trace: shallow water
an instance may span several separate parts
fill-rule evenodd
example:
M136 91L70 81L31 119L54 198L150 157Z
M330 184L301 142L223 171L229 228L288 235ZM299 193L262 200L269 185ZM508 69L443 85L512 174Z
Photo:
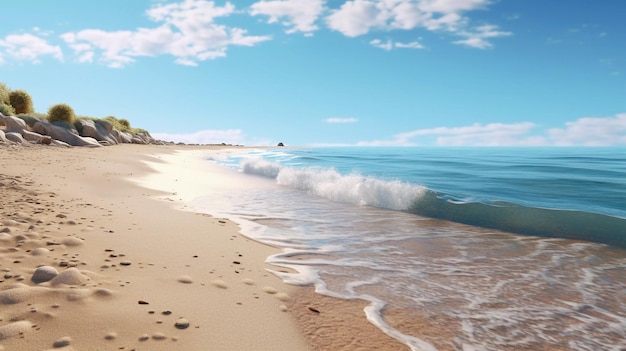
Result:
M395 155L396 161L403 159L401 166L393 167L389 149L375 159L389 164L385 173L368 163L374 156L341 155L339 151L309 153L306 160L290 152L262 152L263 159L213 158L224 165L238 168L259 180L260 175L275 186L254 190L217 192L197 198L192 204L196 210L230 218L240 223L245 235L284 248L284 253L268 258L270 263L296 269L296 274L274 272L290 284L315 284L319 293L345 298L360 298L372 302L366 310L367 318L385 332L403 342L412 350L619 350L626 348L626 250L592 242L552 237L523 235L427 217L401 210L422 194L435 193L446 203L462 205L472 202L492 206L496 200L534 208L580 211L588 203L599 214L620 220L625 206L615 199L621 192L619 172L619 165L610 166L608 172L588 171L609 159L604 152L597 160L587 154L584 163L596 166L577 166L585 176L569 174L576 186L567 185L568 193L556 188L541 201L542 191L523 181L514 190L506 179L480 186L466 178L470 173L481 174L480 168L495 165L476 155L463 160L467 164L459 169L461 157L449 152L455 164L452 171L441 150L434 151L440 172L431 163L427 168L432 175L419 182L398 176L412 167L406 165L408 155ZM559 179L564 177L560 170L573 166L554 167L554 155L544 156L548 166L529 171L528 179ZM462 177L470 183L454 188L454 172L467 174ZM579 202L565 201L568 196L573 198L580 189L587 189ZM525 156L515 162L537 165ZM351 161L336 167L329 167L339 159ZM516 191L529 193L515 195L521 199L505 195ZM506 178L509 171L492 172ZM572 156L557 150L561 159ZM598 190L586 188L598 181ZM560 190L559 200L551 199ZM489 155L489 160L505 157Z

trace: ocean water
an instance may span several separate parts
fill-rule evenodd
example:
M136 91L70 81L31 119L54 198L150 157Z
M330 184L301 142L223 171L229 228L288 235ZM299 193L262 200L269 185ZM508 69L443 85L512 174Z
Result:
M196 210L230 218L239 223L245 236L283 248L283 253L267 258L272 264L293 269L296 273L273 272L289 284L314 285L319 293L346 299L362 299L370 302L363 317L413 350L626 350L626 150L613 148L362 148L289 148L217 152L207 160L239 171L251 180L267 182L273 186L200 195L192 203Z

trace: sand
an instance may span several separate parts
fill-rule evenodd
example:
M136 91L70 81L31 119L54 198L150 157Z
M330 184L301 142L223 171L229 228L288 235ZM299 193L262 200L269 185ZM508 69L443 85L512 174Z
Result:
M312 289L286 285L265 269L277 269L263 262L268 256L278 252L276 248L258 243L241 235L237 225L225 219L181 210L201 185L224 186L219 180L197 182L197 153L212 147L122 145L95 149L0 145L0 350L371 350L398 350L407 349L365 321L363 311L364 303L326 298L313 293ZM168 187L179 190L175 193L167 191ZM180 149L188 156L180 158ZM183 167L175 162L190 163Z

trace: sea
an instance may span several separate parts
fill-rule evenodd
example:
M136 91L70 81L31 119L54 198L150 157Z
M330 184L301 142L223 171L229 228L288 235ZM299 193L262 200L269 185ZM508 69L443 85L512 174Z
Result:
M272 185L204 194L191 202L195 210L225 217L239 223L245 236L282 248L281 253L268 258L268 262L283 268L273 272L288 284L313 285L318 293L342 299L360 299L369 302L362 317L413 351L453 350L468 351L505 350L626 350L626 150L622 148L587 147L474 147L314 147L216 151L205 160L237 171L253 184L259 181ZM428 327L413 322L418 318L430 321Z

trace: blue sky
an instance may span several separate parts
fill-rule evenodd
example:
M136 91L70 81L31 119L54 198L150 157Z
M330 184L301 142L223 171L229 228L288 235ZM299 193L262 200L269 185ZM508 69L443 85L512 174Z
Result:
M78 115L126 118L136 127L145 128L158 138L184 142L274 145L279 142L294 145L626 145L626 25L623 20L626 0L277 0L213 1L191 0L120 0L98 1L70 0L0 0L0 80L13 89L24 89L31 94L37 111L44 113L55 103L69 103Z

